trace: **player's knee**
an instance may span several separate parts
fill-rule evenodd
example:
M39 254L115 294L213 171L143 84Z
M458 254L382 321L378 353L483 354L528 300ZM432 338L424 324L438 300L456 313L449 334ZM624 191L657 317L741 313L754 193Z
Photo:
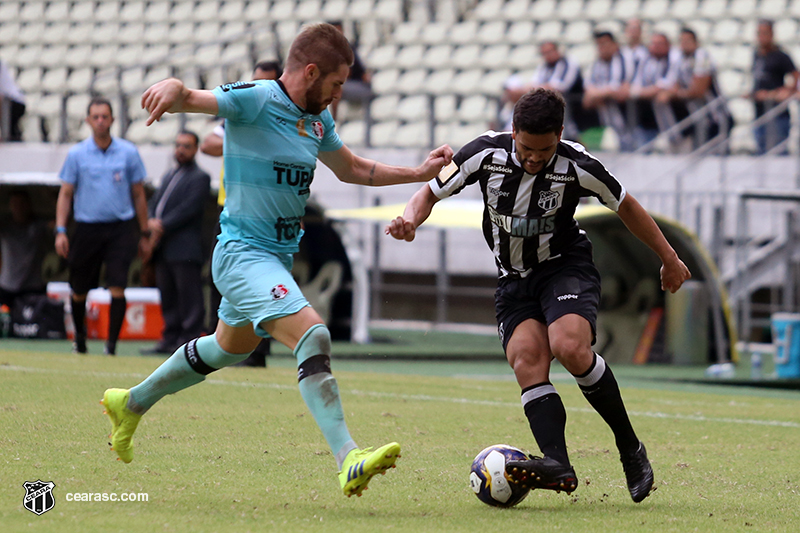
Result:
M328 328L323 324L317 324L308 329L300 340L295 348L294 353L297 358L298 364L298 381L301 381L307 377L314 374L331 372L330 362L331 346L331 338Z

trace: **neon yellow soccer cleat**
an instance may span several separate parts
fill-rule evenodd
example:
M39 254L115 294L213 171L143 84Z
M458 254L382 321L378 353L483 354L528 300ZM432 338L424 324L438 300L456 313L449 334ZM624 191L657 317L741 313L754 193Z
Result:
M395 467L396 459L400 457L400 444L393 442L374 451L370 448L352 450L345 458L339 478L344 494L349 497L355 494L360 497L373 476L379 473L384 475L387 470Z
M109 416L112 424L111 449L116 452L120 460L129 464L133 458L133 448L132 437L142 416L130 411L127 407L130 391L126 389L107 389L101 402L106 409L105 413Z

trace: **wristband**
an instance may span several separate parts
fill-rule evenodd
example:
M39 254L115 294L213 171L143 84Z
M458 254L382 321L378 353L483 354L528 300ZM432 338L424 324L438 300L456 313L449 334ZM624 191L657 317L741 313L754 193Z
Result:
M62 234L66 234L67 230L65 226L57 226L55 229L55 233L57 234L61 233Z

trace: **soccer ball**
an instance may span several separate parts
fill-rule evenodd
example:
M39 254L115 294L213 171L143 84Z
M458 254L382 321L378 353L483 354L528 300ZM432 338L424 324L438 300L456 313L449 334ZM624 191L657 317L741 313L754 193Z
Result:
M503 444L486 447L475 458L472 464L470 476L470 486L478 498L483 502L489 505L501 507L511 507L524 500L530 491L529 489L510 483L505 471L506 461L515 461L528 459L527 455L517 448Z

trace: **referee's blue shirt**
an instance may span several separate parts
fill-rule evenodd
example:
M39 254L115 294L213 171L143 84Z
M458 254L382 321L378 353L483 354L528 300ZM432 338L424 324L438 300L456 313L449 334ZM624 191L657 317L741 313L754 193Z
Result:
M60 179L74 187L73 212L76 221L86 223L98 223L131 220L135 214L131 191L131 186L144 180L146 176L146 171L135 145L123 139L113 138L108 148L104 151L97 146L92 136L71 148L60 172Z

